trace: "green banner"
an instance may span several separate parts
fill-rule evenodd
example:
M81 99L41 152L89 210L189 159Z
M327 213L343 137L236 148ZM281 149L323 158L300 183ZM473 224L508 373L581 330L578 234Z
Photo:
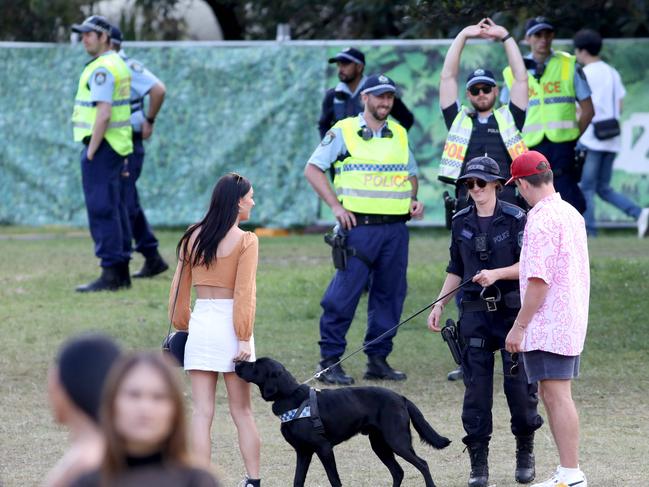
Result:
M156 122L154 137L145 143L147 153L144 169L138 185L143 206L153 225L181 225L198 220L205 210L213 184L223 172L235 170L249 177L254 184L257 203L253 216L255 224L279 227L311 224L319 219L319 201L303 176L304 164L318 143L317 122L324 90L337 82L335 69L326 60L343 46L338 43L264 43L169 44L125 46L128 54L141 61L167 85L167 98ZM80 179L79 156L82 147L72 141L70 117L79 74L88 58L82 46L58 45L0 45L0 135L0 223L37 225L44 224L87 224ZM417 119L409 133L411 146L421 168L420 198L426 205L426 223L443 224L442 192L451 188L436 181L437 167L446 133L438 102L439 76L448 42L356 42L367 55L367 73L384 72L396 80L404 100ZM628 92L622 122L623 148L616 162L613 185L643 206L649 206L649 98L643 95L649 71L649 40L607 41L603 56L620 71ZM499 73L506 60L502 44L480 42L468 45L463 53L460 79L477 66L487 66ZM601 221L630 221L622 213L598 200L597 213Z

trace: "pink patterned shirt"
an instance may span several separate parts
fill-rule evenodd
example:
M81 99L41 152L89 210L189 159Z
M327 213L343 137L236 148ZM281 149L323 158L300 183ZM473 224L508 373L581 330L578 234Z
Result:
M582 352L587 329L590 280L588 250L584 219L570 204L562 200L558 192L539 201L528 213L527 222L524 232L520 260L520 292L523 301L530 278L539 278L549 285L548 293L543 303L529 324L522 345L522 351L541 350L567 356L576 356Z

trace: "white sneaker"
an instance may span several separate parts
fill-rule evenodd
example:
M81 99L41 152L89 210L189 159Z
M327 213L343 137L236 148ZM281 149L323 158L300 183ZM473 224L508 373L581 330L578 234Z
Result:
M578 474L574 474L569 477L564 473L559 466L552 476L552 477L544 482L534 484L530 487L587 487L587 481L585 476L581 470L580 470Z
M638 234L638 238L642 238L646 236L649 229L649 208L642 209L637 221Z

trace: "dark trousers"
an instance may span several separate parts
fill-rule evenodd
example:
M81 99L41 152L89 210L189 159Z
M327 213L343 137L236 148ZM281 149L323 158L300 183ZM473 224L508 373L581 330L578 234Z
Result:
M133 153L128 156L128 161L124 177L122 179L122 197L126 206L132 234L135 244L135 250L140 253L146 258L153 256L157 253L158 246L158 242L140 204L138 192L136 185L138 179L142 171L145 152L141 137L134 137L133 142ZM127 246L131 249L131 242L129 238Z
M586 211L586 201L582 192L578 184L580 177L574 172L575 158L575 151L576 141L556 143L544 138L542 142L536 146L529 148L543 154L549 162L554 173L554 186L557 192L559 192L563 200L568 202L573 206L582 214Z
M346 270L337 270L321 301L323 312L320 322L320 349L322 358L341 357L345 351L346 345L345 337L353 319L360 297L369 284L367 319L367 328L364 343L368 343L399 323L406 294L409 233L405 223L386 224L357 226L348 233L348 245L355 248L371 261L371 280L369 280L370 268L362 261L355 257L349 257ZM395 329L380 340L368 346L365 352L369 355L387 356L392 350L392 340L396 333Z
M88 217L90 232L95 245L95 254L101 261L101 267L110 267L127 262L130 258L130 249L125 246L124 242L130 239L130 228L126 208L121 199L120 190L120 182L123 165L125 158L115 152L107 142L103 140L96 152L92 161L87 160L87 146L82 150L81 159L81 167L82 183Z
M463 354L462 366L464 375L465 392L462 415L462 420L466 435L462 440L466 445L489 442L493 430L492 413L495 352L504 347L504 339L515 317L504 310L493 312L463 312L460 321L460 333L467 344ZM538 388L536 383L528 385L522 359L518 360L519 370L515 376L511 374L512 361L510 353L502 349L501 354L503 365L503 387L510 412L512 433L516 436L526 436L532 433L542 425L544 420L537 413L538 397ZM470 338L484 338L484 346L470 346Z

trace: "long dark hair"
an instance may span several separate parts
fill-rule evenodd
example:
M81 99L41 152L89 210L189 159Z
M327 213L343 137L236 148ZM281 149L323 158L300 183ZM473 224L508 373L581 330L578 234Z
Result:
M191 465L188 446L184 403L181 382L174 368L169 364L168 360L159 353L149 352L140 352L124 356L114 365L107 379L103 393L100 423L106 442L106 450L101 470L103 479L112 479L127 468L126 460L127 454L125 440L117 430L115 418L116 413L115 408L116 399L123 381L130 372L140 365L146 365L152 368L163 378L174 406L174 412L170 434L160 446L163 463L179 465Z
M176 251L179 257L182 249L184 261L193 266L203 265L208 266L216 259L217 248L220 242L231 228L235 225L239 209L239 201L251 190L251 183L246 178L235 173L228 173L220 178L216 184L212 193L209 209L202 220L189 227L178 243ZM190 251L189 244L192 235L198 228L200 230L194 241Z

